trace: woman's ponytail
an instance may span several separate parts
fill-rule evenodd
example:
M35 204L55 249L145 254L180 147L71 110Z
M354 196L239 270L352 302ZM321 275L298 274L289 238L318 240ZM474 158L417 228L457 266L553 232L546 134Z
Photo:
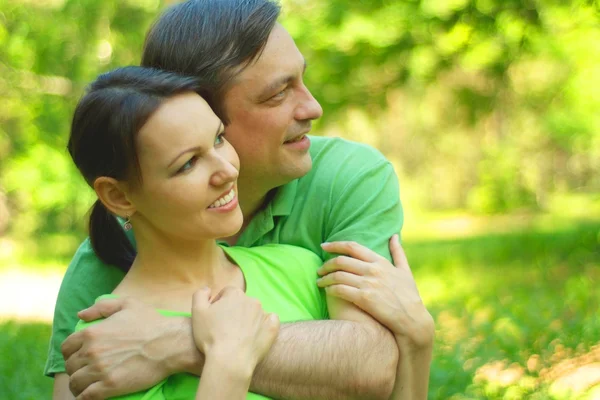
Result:
M136 252L116 218L116 217L109 213L100 200L96 200L92 208L89 220L89 232L91 244L94 251L100 260L109 265L113 265L125 272L129 270L136 256Z

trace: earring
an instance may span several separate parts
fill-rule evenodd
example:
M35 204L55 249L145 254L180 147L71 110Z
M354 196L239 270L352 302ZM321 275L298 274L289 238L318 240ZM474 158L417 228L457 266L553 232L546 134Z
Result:
M123 227L125 231L128 231L132 229L132 224L131 224L129 215L126 215L126 220L123 225Z

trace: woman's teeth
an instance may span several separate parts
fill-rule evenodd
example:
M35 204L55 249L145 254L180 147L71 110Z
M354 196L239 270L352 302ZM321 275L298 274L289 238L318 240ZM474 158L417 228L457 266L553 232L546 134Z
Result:
M209 206L208 208L215 208L223 206L229 203L235 198L235 194L234 189L230 189L232 190L226 195L216 201Z

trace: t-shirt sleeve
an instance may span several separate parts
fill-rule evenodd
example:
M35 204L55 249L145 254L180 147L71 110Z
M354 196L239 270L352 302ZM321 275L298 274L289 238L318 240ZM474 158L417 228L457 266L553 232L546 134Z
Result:
M51 377L55 374L65 372L65 362L61 352L62 342L74 331L78 321L77 312L92 305L98 296L112 292L118 283L122 280L124 273L113 266L106 265L99 260L94 253L88 238L79 247L66 272L59 291L56 303L47 360L45 365L44 374Z
M330 212L326 224L326 230L325 235L326 241L354 241L365 246L390 260L389 241L393 234L400 234L403 223L403 210L400 200L398 179L391 163L387 160L377 151L371 148L363 148L355 154L346 158L344 166L335 177L332 187ZM329 259L335 256L324 252L323 257Z

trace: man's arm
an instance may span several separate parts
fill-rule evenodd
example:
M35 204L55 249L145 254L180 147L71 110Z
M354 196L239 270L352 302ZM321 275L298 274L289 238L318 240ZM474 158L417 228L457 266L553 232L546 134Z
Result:
M77 312L93 304L97 297L112 292L124 276L123 272L114 267L103 264L94 253L88 238L81 244L73 258L63 278L56 302L52 327L52 334L49 345L48 356L44 371L45 375L50 377L65 372L65 361L61 353L61 344L73 332L78 321Z
M371 317L354 307L348 307L348 303L328 297L328 304L333 317L347 320L327 321L312 321L283 325L277 340L265 359L256 369L250 390L275 398L296 399L388 399L393 388L398 351L394 338L388 330L371 320Z
M392 390L397 359L397 347L391 334L379 325L370 322L370 317L354 308L340 307L339 316L354 321L308 321L282 325L278 338L265 359L260 363L255 371L251 386L252 391L271 397L286 399L353 399L376 398L387 399ZM130 393L148 388L157 382L151 380L153 366L168 365L169 373L186 372L201 375L204 358L197 349L192 338L191 319L184 317L165 317L156 313L144 312L141 303L122 299L102 300L79 315L85 320L107 317L102 323L91 326L70 336L63 346L68 374L78 373L72 379L71 388L76 396L85 391L89 399L100 399ZM129 339L115 341L115 336ZM153 341L143 332L153 335ZM156 376L164 376L162 369ZM90 389L90 385L95 382L99 383Z

